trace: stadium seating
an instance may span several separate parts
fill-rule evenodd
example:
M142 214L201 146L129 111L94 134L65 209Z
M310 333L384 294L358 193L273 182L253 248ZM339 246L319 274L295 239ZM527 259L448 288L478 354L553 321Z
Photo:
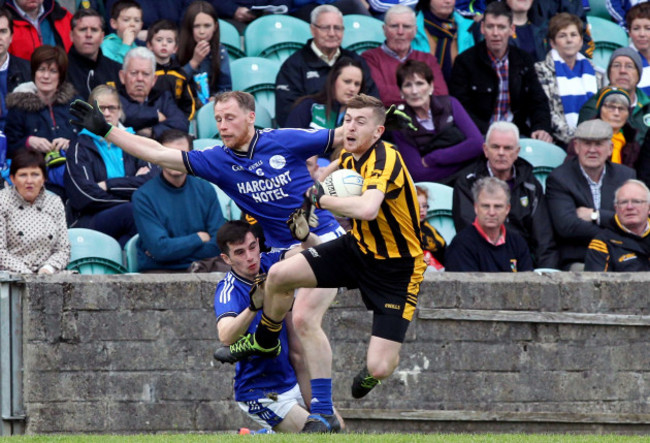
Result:
M521 151L520 149L519 157L523 158L533 165L533 172L535 176L540 182L545 190L545 183L546 179L552 170L563 163L566 157L566 152L561 148L553 144L534 139L522 138L520 141Z
M275 80L280 67L280 63L276 61L267 59L260 57L245 57L230 63L233 90L239 90L251 93L255 98L257 104L265 107L271 117L275 118ZM205 137L199 133L200 139Z
M426 189L428 194L428 201L429 209L427 213L427 220L443 237L448 245L456 234L455 228L452 215L453 197L453 188L442 184L431 182L419 182L415 185Z
M125 260L127 272L132 273L138 273L137 250L136 243L139 237L138 233L127 242L124 248Z
M360 54L366 50L374 48L381 45L385 39L383 28L383 23L379 20L372 17L353 14L343 16L345 30L342 42L342 47L349 50L354 51Z
M307 40L311 38L311 33L308 24L304 21L294 17L286 15L267 15L258 18L248 25L244 33L244 38L246 51L246 55L250 57L258 56L277 61L281 63L297 50L303 47Z
M214 188L218 198L222 213L225 219L229 221L232 220L239 220L241 217L241 211L232 199L223 191L216 185L212 184Z
M241 37L238 31L232 24L220 19L219 20L220 43L226 47L231 62L245 56L245 52L242 50Z
M561 272L560 270L553 268L535 268L534 271L536 273L542 275L546 273L550 273Z
M198 151L207 149L217 145L221 145L223 144L221 140L216 138L206 138L204 139L195 139L193 142L193 149Z
M607 9L606 0L589 0L590 9L587 13L587 16L598 17L607 20L612 21L612 17Z
M255 128L258 129L273 128L274 126L272 118L266 107L256 104L256 111Z
M68 234L71 245L71 251L70 262L67 268L69 270L75 270L82 274L121 274L127 271L123 264L122 249L119 243L113 238L103 233L89 229L79 228L68 229Z
M218 130L214 114L214 108L213 103L207 103L206 105L202 106L196 114L197 138L203 139L208 138L214 138L218 137Z
M610 58L613 51L621 47L627 47L629 44L629 39L625 30L612 21L597 17L591 16L586 17L590 27L590 33L595 44L595 48L593 56L593 63L601 68L606 69Z

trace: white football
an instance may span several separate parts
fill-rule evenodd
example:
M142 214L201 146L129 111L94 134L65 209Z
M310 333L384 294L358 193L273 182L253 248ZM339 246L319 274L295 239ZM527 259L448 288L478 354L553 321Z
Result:
M347 169L338 169L325 178L322 184L325 194L331 196L343 197L354 196L358 196L362 194L363 184L363 178L360 174L353 170Z

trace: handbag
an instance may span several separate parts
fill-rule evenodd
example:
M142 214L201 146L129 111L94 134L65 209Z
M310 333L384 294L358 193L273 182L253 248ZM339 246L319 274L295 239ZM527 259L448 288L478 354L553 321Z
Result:
M452 122L441 130L435 133L430 140L423 144L418 145L418 148L422 156L426 155L431 152L438 149L445 148L458 144L464 141L466 138L465 134L456 126L455 122Z

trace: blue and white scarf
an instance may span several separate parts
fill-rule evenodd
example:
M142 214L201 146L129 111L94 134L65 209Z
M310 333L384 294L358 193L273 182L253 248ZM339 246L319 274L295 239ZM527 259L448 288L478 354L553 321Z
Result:
M581 108L588 99L597 92L598 89L595 71L589 60L580 53L577 54L577 59L572 70L561 58L556 50L552 48L551 53L555 66L556 79L559 93L563 104L565 117L568 124L571 128L576 128L578 121L578 115Z

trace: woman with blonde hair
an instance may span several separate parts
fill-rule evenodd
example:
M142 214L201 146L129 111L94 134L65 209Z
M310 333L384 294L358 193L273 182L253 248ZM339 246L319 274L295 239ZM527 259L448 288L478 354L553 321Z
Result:
M133 193L143 184L159 172L159 168L132 156L105 139L82 129L77 142L69 151L65 184L69 199L69 204L72 214L71 227L80 227L94 229L112 236L124 246L129 239L137 233L132 211L131 198ZM118 93L113 87L101 85L94 88L89 97L89 103L96 103L108 123L133 133L132 128L124 128L120 121L122 114L122 108Z

